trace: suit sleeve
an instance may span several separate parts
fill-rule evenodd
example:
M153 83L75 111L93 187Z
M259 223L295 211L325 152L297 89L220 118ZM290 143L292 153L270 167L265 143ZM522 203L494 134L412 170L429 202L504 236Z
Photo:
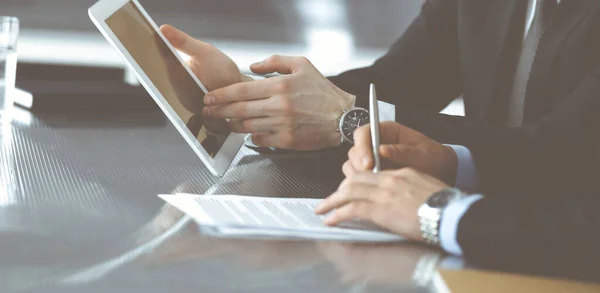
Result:
M369 67L350 71L331 78L332 82L346 91L357 95L357 105L367 106L368 84L372 82L377 84L379 94L383 100L396 105L396 121L421 132L442 143L466 146L473 154L479 175L479 189L473 191L484 193L491 191L512 193L516 191L531 193L554 191L558 188L576 188L591 180L598 162L596 158L600 137L600 114L600 66L592 67L570 95L559 101L552 102L553 112L522 127L514 128L487 124L467 118L438 114L448 103L463 92L458 51L457 0L430 0L425 2L420 13L407 30L385 55Z
M597 282L600 275L599 262L600 235L597 230L600 225L600 197L596 194L565 194L530 196L522 196L517 199L513 196L487 196L473 204L459 221L457 239L465 257L470 263L486 268L524 273L531 273L574 278L594 278Z
M437 113L447 106L452 100L461 95L462 91L462 84L460 79L457 28L457 0L430 0L425 2L420 13L407 30L385 55L379 59L370 67L352 70L330 78L332 82L345 91L357 95L357 106L368 107L368 95L369 83L375 83L381 100L393 104L397 107L407 107L423 109L431 113Z
M423 133L440 142L465 146L471 151L478 171L479 181L478 189L471 191L480 193L499 192L509 193L522 192L526 194L563 191L568 192L585 192L589 185L596 180L595 175L600 161L598 152L600 148L600 75L600 65L595 65L584 75L579 83L570 94L559 102L554 102L554 111L534 122L515 128L478 122L468 118L439 114L423 108L396 106L396 121Z
M504 192L508 193L521 192L530 193L561 192L585 192L596 178L599 161L600 137L600 66L595 66L587 73L569 96L554 106L555 110L535 123L516 128L478 123L464 117L455 117L429 113L416 109L396 108L396 120L437 140L445 143L463 145L471 151L478 171L479 189L474 191L485 193L492 192Z

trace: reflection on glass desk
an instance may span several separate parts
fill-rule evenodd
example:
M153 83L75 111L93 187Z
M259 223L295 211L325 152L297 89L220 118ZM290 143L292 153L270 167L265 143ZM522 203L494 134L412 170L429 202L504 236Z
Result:
M335 190L342 179L340 167L346 155L333 152L260 154L248 149L242 151L228 174L222 178L213 177L178 134L159 113L115 114L89 115L85 114L33 116L27 114L0 130L0 292L305 292L434 292L429 282L440 255L438 251L412 243L377 245L286 240L218 239L204 236L193 221L156 197L160 193L184 192L204 194L230 194L324 198Z

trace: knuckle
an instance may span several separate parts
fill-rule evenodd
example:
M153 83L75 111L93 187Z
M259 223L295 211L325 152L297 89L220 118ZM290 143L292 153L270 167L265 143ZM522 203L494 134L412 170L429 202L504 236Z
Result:
M348 209L347 210L348 214L352 215L356 215L359 214L360 210L360 208L357 203L353 202L348 205Z
M352 156L356 155L357 149L356 145L355 147L354 145L353 148L352 146L348 152L348 157L352 157Z
M355 187L355 183L351 180L346 178L340 187L340 190L344 192L348 192L354 189Z
M289 93L291 89L291 85L292 83L290 79L291 78L282 78L281 80L277 82L275 90L278 93Z
M388 188L395 186L398 182L398 178L395 176L390 176L383 179L383 185Z
M393 146L386 149L391 157L398 157L403 155L401 151L396 147Z
M361 137L365 136L370 135L370 127L369 129L368 125L364 125L355 130L355 136L361 136Z
M252 132L252 131L254 127L253 122L249 120L244 120L240 123L240 127L243 132Z
M295 111L294 104L291 98L287 97L282 97L280 100L280 106L283 114L290 115L294 113Z
M234 113L235 117L243 117L246 113L246 104L244 103L238 103L235 108Z
M399 174L404 177L411 177L417 174L417 171L413 168L407 167L409 168L404 168L399 171Z
M238 92L240 96L238 97L244 100L248 99L249 95L249 88L247 83L240 83L238 87Z
M296 60L298 63L298 64L303 65L307 65L311 64L310 60L306 57L297 57Z
M284 148L289 148L293 147L295 142L295 138L293 134L290 132L284 132L281 136L281 142Z
M389 200L395 197L396 189L392 188L387 188L385 189L384 189L382 194L383 194L386 199Z
M400 169L394 172L393 176L397 177L398 178L403 178L407 177L407 168L403 168L401 169Z
M262 147L266 147L268 146L266 136L262 134L253 134L252 136L252 140L255 145Z
M279 60L281 56L276 54L271 56L265 61L268 63L275 63Z
M393 178L394 182L400 182L404 181L405 177L404 175L399 172L397 173L391 174L390 177Z
M198 68L198 64L195 59L190 59L186 62L187 64L192 70L196 74L197 74Z
M345 176L352 176L355 170L354 169L350 162L346 162L343 166L343 172Z
M279 101L279 97L271 97L266 100L263 108L265 112L271 114L276 113L280 110Z
M293 119L291 119L288 117L284 117L280 124L280 129L287 132L293 132L295 128L295 124Z
M356 161L360 160L361 156L360 154L361 152L356 148L358 147L352 147L348 153L348 158L352 163L352 161Z

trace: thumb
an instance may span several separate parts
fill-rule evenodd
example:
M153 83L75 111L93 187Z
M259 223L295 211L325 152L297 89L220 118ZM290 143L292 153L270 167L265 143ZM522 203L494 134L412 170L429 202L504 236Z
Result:
M252 64L250 68L254 73L263 75L272 73L287 74L292 74L299 70L299 66L303 60L307 60L301 57L294 57L286 56L274 55L264 60L264 61Z
M207 50L211 48L211 45L195 39L186 33L170 25L164 25L160 27L162 33L173 46L176 49L192 57L200 56L204 55Z

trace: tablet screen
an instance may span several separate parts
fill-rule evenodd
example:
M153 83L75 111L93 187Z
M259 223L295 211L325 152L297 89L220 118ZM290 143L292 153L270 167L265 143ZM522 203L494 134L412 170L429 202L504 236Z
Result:
M190 75L183 65L134 4L129 2L107 19L106 23L156 88L167 101L181 120L185 122L189 131L194 135L210 156L214 158L225 142L231 131L228 123L221 119L206 118L202 116L204 92Z

